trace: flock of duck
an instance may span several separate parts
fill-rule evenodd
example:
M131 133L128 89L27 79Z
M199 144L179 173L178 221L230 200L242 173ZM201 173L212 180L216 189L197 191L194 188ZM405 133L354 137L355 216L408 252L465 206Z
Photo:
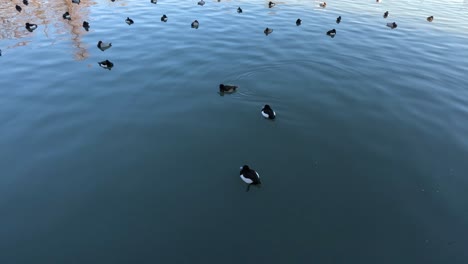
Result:
M240 168L240 177L247 185L247 192L251 185L258 186L261 184L260 177L258 173L247 165L245 165ZM261 114L265 119L274 120L276 117L276 112L267 104L261 109ZM219 90L220 94L230 94L236 92L238 85L219 84ZM110 60L106 60L98 62L99 66L105 69L111 70L114 65ZM107 43L100 40L97 45L98 48L103 51L112 47L112 43ZM30 32L32 32L39 27L35 24L27 22L24 27ZM325 34L333 38L337 33L336 29L331 29ZM83 21L82 27L83 25L84 30L89 31L90 25L88 21ZM192 28L197 29L199 26L199 22L195 19L191 24ZM392 29L398 28L396 22L391 22L386 25ZM67 20L71 20L72 18L69 12L65 12L62 17ZM272 33L273 29L267 27L264 31L265 36ZM129 25L134 24L134 21L128 17L124 21ZM328 3L320 1L319 6L322 8L326 8ZM277 5L277 4L271 1L267 4L270 9ZM161 17L161 22L167 22L168 18L165 14ZM17 4L15 8L18 12L22 12L22 7ZM80 4L81 0L69 0L74 4ZM205 0L200 0L197 4L201 6L205 5ZM301 18L296 20L296 25L300 26L302 22ZM434 18L433 16L429 16L426 20L431 23ZM385 19L389 16L389 12L387 11L382 15ZM29 3L28 0L22 0L23 4L27 7ZM341 15L335 20L338 25L341 21ZM239 6L236 11L241 14L243 11ZM153 4L157 4L157 0L149 0ZM380 0L376 0L376 2L380 2ZM0 57L2 54L0 49L0 51ZM115 0L110 1L115 2Z

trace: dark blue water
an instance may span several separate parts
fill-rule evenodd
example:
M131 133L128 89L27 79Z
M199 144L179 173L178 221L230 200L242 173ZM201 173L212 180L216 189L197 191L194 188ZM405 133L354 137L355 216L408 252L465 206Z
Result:
M16 1L0 1L0 50L0 263L328 263L395 264L434 263L468 264L468 89L468 42L467 1L330 1L324 10L317 1L282 1L269 10L267 1L207 1L203 8L194 1L160 0L155 6L148 1L83 1L77 6L68 1L33 1L19 13L15 10ZM264 185L248 192L238 173L244 163L259 171ZM259 112L264 104L270 104L278 115L276 121L265 121ZM219 82L239 85L238 93L222 96L218 95ZM115 63L111 71L100 68L96 62L108 59ZM113 47L103 52L96 47L98 41L112 42ZM26 22L39 24L33 33L23 29ZM81 27L83 19L92 25L88 33ZM73 18L70 22L61 18L67 9ZM333 28L338 32L334 39L324 33ZM201 23L197 30L189 26L195 18ZM385 26L394 20L399 26L393 30ZM136 22L130 26L123 21L129 16ZM273 33L265 37L264 28L273 28ZM163 13L168 16L167 24L159 21ZM303 20L301 27L294 24L298 17ZM340 25L335 22L336 16L343 16ZM425 21L429 15L435 16L432 23ZM381 16L389 10L387 20ZM242 15L235 11L242 6Z

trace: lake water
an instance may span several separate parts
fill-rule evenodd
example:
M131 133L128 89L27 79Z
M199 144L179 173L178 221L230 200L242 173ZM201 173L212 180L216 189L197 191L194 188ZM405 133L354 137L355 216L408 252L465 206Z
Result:
M67 1L32 1L18 14L14 1L1 0L0 89L0 264L43 263L354 263L367 264L468 263L468 78L468 1L375 1L330 0L326 9L319 8L318 1L284 0L269 10L267 1L208 1L200 7L196 1L160 0L155 6L148 0L82 0L79 6ZM261 174L263 185L248 192L239 177L239 167L247 163ZM239 84L238 93L222 96L217 92L219 83ZM264 120L260 113L263 104L270 104L278 115L275 121ZM96 62L108 59L114 63L112 70L101 69ZM112 42L113 46L104 52L95 47L98 41ZM38 29L31 33L24 28L24 22L38 23ZM334 27L338 32L334 39L324 33ZM92 25L88 33L81 27L83 19ZM70 22L61 18L67 9L73 18ZM189 26L195 18L201 23L197 30ZM266 37L262 32L267 26L275 31ZM393 30L385 26L394 20L399 26ZM132 26L125 23L126 16L136 21ZM168 16L167 24L159 21L163 13ZM429 15L435 16L432 23L425 21ZM335 23L336 16L343 16L340 24ZM296 18L302 18L302 25L296 26ZM242 15L235 11L242 6ZM388 10L389 18L381 17Z

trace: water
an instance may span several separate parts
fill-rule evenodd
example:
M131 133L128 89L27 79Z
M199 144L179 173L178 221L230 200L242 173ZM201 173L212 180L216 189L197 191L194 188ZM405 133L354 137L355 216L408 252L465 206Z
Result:
M327 9L318 8L318 1L282 1L269 10L266 1L208 1L202 8L193 1L160 0L156 6L146 1L83 1L78 7L66 1L32 1L19 15L10 1L1 2L0 113L0 263L373 263L467 263L468 231L468 163L468 95L466 73L468 68L467 1L448 1L328 1ZM245 192L246 186L238 177L239 165L248 164L261 174L264 186ZM216 91L220 82L240 85L238 93L221 96ZM279 116L272 122L262 119L260 109L268 102ZM107 58L116 64L111 71L100 68L96 63ZM113 42L113 47L103 52L96 48L97 41ZM40 25L33 34L24 30L25 21ZM60 16L69 9L73 19L69 23ZM83 20L91 22L89 33L80 28ZM338 35L332 39L324 34L335 27ZM399 27L393 31L384 25L395 20ZM196 18L201 23L197 31L189 26ZM275 29L268 37L262 33L266 26ZM128 15L136 22L129 27L124 21ZM167 24L159 21L163 13L168 16ZM391 13L386 20L381 17L386 10ZM304 22L298 27L294 24L298 17ZM433 14L434 23L424 19ZM341 25L334 21L341 14ZM235 13L239 5L244 13Z

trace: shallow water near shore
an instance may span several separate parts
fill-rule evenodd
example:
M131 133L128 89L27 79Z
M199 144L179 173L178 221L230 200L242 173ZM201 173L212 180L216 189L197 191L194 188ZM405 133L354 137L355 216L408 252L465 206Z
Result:
M208 1L201 7L194 1L159 0L156 6L145 0L85 1L73 6L69 1L31 1L19 14L11 1L1 2L0 65L0 263L359 263L363 264L424 263L467 264L468 230L468 80L468 26L466 1L328 1L327 9L319 8L318 1L283 1L268 9L268 1ZM239 177L239 167L246 164L259 171L263 185L248 192ZM265 120L260 114L263 104L270 104L278 115L275 121ZM218 92L219 83L240 85L237 93L221 96ZM108 59L115 64L111 71L100 68L97 62ZM112 42L112 47L104 52L95 47L98 41ZM38 23L38 29L31 33L24 29L24 22ZM69 9L72 21L62 20L62 14ZM81 26L84 19L92 25L88 33ZM324 34L335 27L337 34L333 39ZM189 26L194 19L201 23L197 30ZM394 20L399 26L393 30L385 26ZM275 31L266 37L263 31L267 26ZM136 21L132 26L125 23L127 16ZM166 23L159 21L163 13L169 17ZM435 16L432 23L425 21L429 15ZM295 24L296 18L303 19L300 27ZM235 12L240 5L244 13ZM381 16L389 10L387 20Z

